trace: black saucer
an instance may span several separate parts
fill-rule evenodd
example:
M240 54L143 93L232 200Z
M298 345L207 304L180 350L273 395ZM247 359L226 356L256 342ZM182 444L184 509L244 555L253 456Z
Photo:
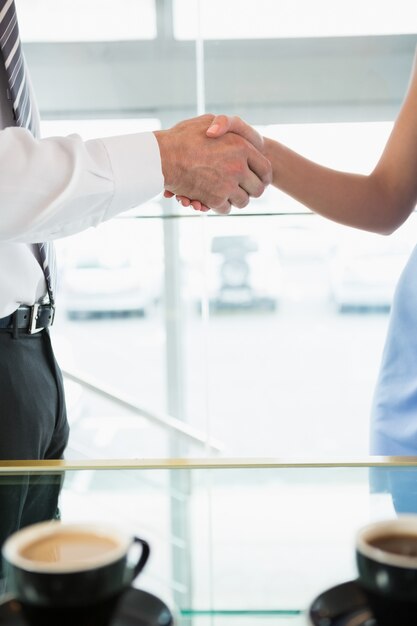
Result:
M367 604L366 598L356 581L350 581L329 589L325 591L316 598L311 605L309 611L309 618L313 626L378 626Z
M173 616L167 606L157 597L147 592L138 589L130 588L124 595L118 606L116 613L111 623L111 626L174 626ZM24 618L19 603L9 596L0 603L0 626L28 626Z

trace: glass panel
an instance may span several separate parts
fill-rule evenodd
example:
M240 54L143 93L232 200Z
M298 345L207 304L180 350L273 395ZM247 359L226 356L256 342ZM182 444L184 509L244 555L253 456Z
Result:
M241 216L179 219L179 262L182 272L175 306L164 313L163 274L168 261L162 245L163 219L119 219L90 232L60 242L61 288L54 341L61 367L89 377L105 388L161 415L168 411L168 393L175 393L182 410L178 417L220 443L225 455L263 456L366 454L368 449L369 410L388 321L388 314L397 278L414 244L415 214L399 232L387 238L343 228L313 215ZM146 419L73 383L68 383L68 399L74 434L88 458L154 456L169 454L164 440ZM171 367L182 381L182 388L167 385L168 365L166 314L179 322L178 344L170 357ZM119 243L119 256L108 256L108 241ZM201 444L198 453L207 452ZM121 277L126 287L122 292Z
M193 39L199 31L205 39L236 39L339 36L396 34L416 32L417 18L413 0L399 0L393 9L391 0L338 0L337 11L333 0L280 0L257 0L257 2L237 0L198 0L174 0L174 34L179 39Z
M59 307L54 336L57 354L62 367L91 377L101 385L136 401L158 413L164 413L166 409L165 374L166 343L162 305L163 299L163 255L162 224L157 221L141 221L129 219L119 219L102 225L98 228L60 241L59 249L61 261ZM146 450L165 456L169 450L150 444L146 422L130 413L125 417L123 407L110 403L96 394L90 394L76 385L68 388L68 400L72 409L73 435L78 441L84 431L84 450L90 449L88 457L117 456L143 456ZM96 428L98 440L93 435Z
M110 41L138 39L152 39L156 37L156 23L155 0L118 0L117 5L110 0L47 0L19 0L17 8L21 35L23 41L33 42L96 41Z
M375 467L357 467L307 465L301 466L180 469L128 469L77 470L53 475L32 473L10 475L10 469L0 468L0 493L3 524L26 497L27 508L22 509L29 524L33 519L30 504L32 495L48 497L50 490L63 482L59 502L61 518L66 522L105 522L115 524L148 540L151 545L151 560L138 581L140 588L159 596L178 614L180 624L224 626L239 623L304 624L306 611L316 596L336 585L355 579L354 539L358 529L370 521L394 518L397 514L417 511L416 498L417 469L411 462L402 468L392 464ZM2 527L3 538L16 526L14 521L7 531Z
M369 410L387 326L389 309L395 284L415 240L415 216L399 231L388 239L327 223L317 216L242 216L205 219L206 234L198 239L193 221L182 224L182 248L190 281L207 287L210 309L209 321L199 320L198 290L193 292L194 315L187 318L187 370L190 384L186 388L189 419L204 426L208 409L211 436L223 442L225 455L251 456L334 455L341 457L366 454L368 450ZM204 383L208 388L208 398L204 393ZM199 254L198 246L208 257Z
M66 378L72 433L69 457L90 458L211 454L207 441L212 436L219 440L225 455L360 454L367 452L370 401L382 348L394 284L413 242L413 219L390 240L343 229L308 213L305 208L271 188L261 199L227 217L199 216L159 198L98 229L57 243L61 260L61 290L54 337L60 365L88 380L83 382L75 376ZM294 108L291 93L275 94L271 77L256 73L258 81L242 81L247 72L240 59L238 43L232 41L228 65L204 55L201 31L209 38L303 36L305 24L311 25L310 35L337 34L340 26L351 28L350 16L359 16L357 2L335 13L322 3L311 12L311 3L262 3L228 1L221 6L222 20L213 19L221 10L217 2L177 2L173 4L176 36L194 39L188 43L171 39L171 3L162 3L159 22L165 30L155 42L127 46L129 51L142 51L140 59L116 44L92 47L98 54L86 54L86 71L81 80L75 63L67 62L65 78L57 66L64 88L57 91L45 77L43 58L50 51L45 45L32 57L48 116L92 117L134 115L136 119L102 119L43 122L44 135L77 132L85 138L171 126L179 120L205 110L207 101L228 111L244 107L261 131L330 166L366 172L374 165L391 127L390 123L359 124L281 125L278 107ZM319 57L315 68L322 77L311 93L328 112L347 105L338 77L335 95L320 92L327 79ZM174 416L203 435L184 443L183 431L173 424L162 426L160 418ZM120 62L127 59L139 73L148 97L120 72ZM388 4L378 3L371 32L383 32ZM139 11L143 25L148 23L142 3L120 5L120 12ZM307 96L295 119L310 119L310 100ZM351 69L343 77L343 87L358 89ZM32 0L22 3L22 12L42 8ZM302 68L308 53L299 47L295 57ZM124 23L136 28L140 21L135 12ZM370 62L368 74L385 84ZM115 23L113 33L98 38L122 38ZM410 3L396 14L410 18ZM364 25L370 3L360 9ZM109 255L110 242L118 247L117 255ZM39 23L39 17L27 13L28 22ZM390 33L397 28L390 14ZM386 54L397 60L388 43ZM268 30L278 24L283 33ZM154 16L154 3L147 4L150 13ZM101 13L111 5L100 3ZM67 10L75 15L73 2Z
M389 239L344 228L304 212L304 208L274 189L248 207L227 217L189 215L183 210L180 219L118 219L82 234L57 242L61 260L60 301L54 337L58 358L64 370L74 371L162 416L168 411L168 394L175 393L180 418L199 430L202 442L184 446L183 435L173 435L175 441L182 441L182 455L210 453L203 440L213 437L225 455L280 456L305 454L359 455L368 453L369 409L387 325L387 317L396 280L414 244L414 218ZM72 430L69 457L103 458L168 456L173 453L171 437L146 417L67 379L67 393ZM279 125L260 128L262 132L278 138L311 158L343 168L367 171L376 159L392 125L388 123L362 124ZM84 138L153 128L156 120L74 120L63 122L44 122L44 135L78 131ZM178 264L181 274L170 309L164 310L164 268L173 269L163 242L165 227L173 228L172 237L178 240ZM168 361L167 319L176 320L177 344ZM160 203L151 203L136 210L137 216L160 214ZM182 386L166 382L174 369ZM358 160L354 151L360 139L363 146ZM346 385L355 384L355 394L346 394Z

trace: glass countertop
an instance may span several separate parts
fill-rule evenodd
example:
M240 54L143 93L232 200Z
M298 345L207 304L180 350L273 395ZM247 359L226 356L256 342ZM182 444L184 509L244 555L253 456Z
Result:
M355 578L354 540L358 528L371 521L417 511L417 458L378 458L353 462L305 462L262 460L172 460L72 462L1 462L0 467L0 500L2 512L22 504L29 485L40 494L57 485L61 485L59 504L61 519L65 521L97 521L115 523L147 539L151 545L151 557L148 565L135 584L163 598L176 614L178 624L197 626L265 625L274 624L299 626L307 623L308 607L317 595L338 584Z

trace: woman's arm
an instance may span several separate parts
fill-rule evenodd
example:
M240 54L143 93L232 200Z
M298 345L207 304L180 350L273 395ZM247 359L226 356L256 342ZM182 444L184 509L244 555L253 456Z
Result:
M390 234L405 221L416 205L417 199L417 61L415 58L409 89L383 153L374 170L368 176L338 171L320 165L307 159L274 140L265 137L265 154L272 164L274 185L320 215L343 224L365 230L383 234ZM208 132L209 136L216 137L227 131L247 135L250 127L238 118L228 118L224 116L217 116Z

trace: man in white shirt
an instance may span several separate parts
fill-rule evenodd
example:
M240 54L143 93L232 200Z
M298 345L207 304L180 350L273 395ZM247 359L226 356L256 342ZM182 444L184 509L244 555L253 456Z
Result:
M270 164L262 154L262 139L256 147L240 136L231 133L218 140L208 139L205 132L213 117L208 115L183 122L168 130L83 141L79 136L36 139L27 128L16 127L3 59L0 53L0 262L0 459L56 459L62 457L68 440L68 430L61 374L51 348L48 328L53 321L53 311L48 302L48 292L37 244L72 234L96 225L146 201L165 189L175 194L201 198L205 204L222 213L228 212L231 206L244 207L252 196L259 196L271 179ZM12 500L17 498L15 507L5 505L6 491L2 490L0 541L17 527L54 516L57 500L57 484L47 488L39 483L23 485L20 495L14 488L8 495ZM4 14L12 2L8 0L0 5Z

